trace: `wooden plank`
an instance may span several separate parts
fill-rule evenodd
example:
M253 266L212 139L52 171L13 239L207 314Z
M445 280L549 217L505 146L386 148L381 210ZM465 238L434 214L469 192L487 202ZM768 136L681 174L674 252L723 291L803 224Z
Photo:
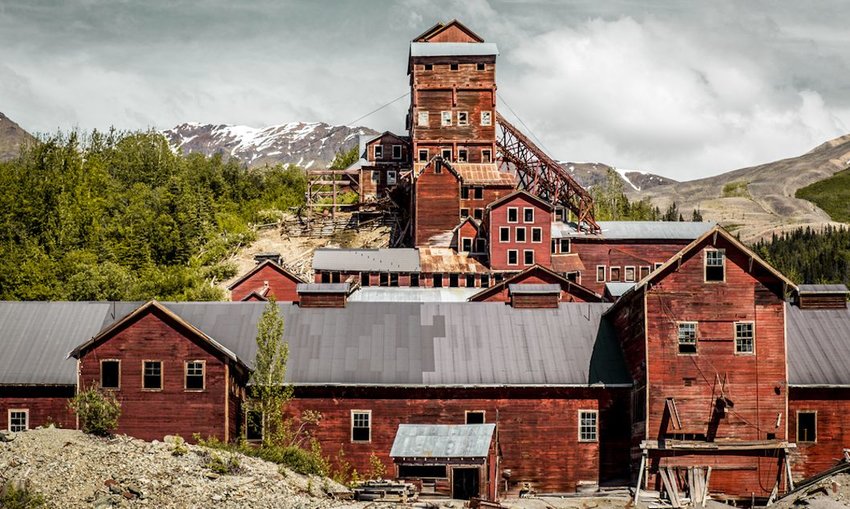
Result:
M661 476L662 482L672 505L675 508L681 507L679 499L678 491L676 486L675 479L669 467L664 467L659 469L659 473Z
M674 430L682 430L682 425L678 409L674 398L666 398L666 407L668 412L670 416L672 426Z
M708 497L709 489L709 485L712 469L710 465L707 470L704 489L701 503L702 507L706 507L706 501Z

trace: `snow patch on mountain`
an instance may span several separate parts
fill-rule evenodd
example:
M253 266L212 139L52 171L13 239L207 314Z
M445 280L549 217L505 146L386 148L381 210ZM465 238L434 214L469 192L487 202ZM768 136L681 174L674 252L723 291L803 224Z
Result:
M322 122L295 122L259 128L241 125L221 124L205 124L194 122L186 122L163 132L173 147L185 153L197 152L206 155L220 154L237 159L250 167L262 166L268 164L296 164L305 168L323 168L328 166L339 150L347 150L357 145L359 136L377 134L374 130L364 127L330 125Z

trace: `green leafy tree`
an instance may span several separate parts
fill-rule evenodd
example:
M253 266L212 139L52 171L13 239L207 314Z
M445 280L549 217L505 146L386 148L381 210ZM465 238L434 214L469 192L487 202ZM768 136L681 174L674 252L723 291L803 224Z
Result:
M258 332L256 337L257 349L250 381L250 390L254 406L262 414L263 446L281 445L287 440L285 423L283 417L283 407L292 398L293 387L285 383L285 379L288 356L288 344L283 340L284 321L274 297L270 297L258 324Z
M359 159L359 145L356 145L347 150L340 150L336 153L334 158L329 167L332 170L340 170L348 168L352 164Z
M121 410L121 406L114 394L110 392L102 391L94 386L80 392L71 399L69 405L79 418L81 426L83 432L100 436L108 436L117 428Z

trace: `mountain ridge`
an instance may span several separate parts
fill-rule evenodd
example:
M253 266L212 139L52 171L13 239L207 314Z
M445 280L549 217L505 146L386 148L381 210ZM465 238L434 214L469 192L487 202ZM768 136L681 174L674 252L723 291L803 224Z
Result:
M35 137L22 128L16 123L7 117L4 113L0 112L0 161L6 161L14 158L18 156L21 146L27 143L35 140Z

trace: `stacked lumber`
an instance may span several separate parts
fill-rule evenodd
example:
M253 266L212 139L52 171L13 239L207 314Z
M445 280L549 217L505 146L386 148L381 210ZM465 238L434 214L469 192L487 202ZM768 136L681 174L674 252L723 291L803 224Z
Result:
M417 499L417 494L415 486L409 483L389 481L387 480L372 480L359 483L353 490L354 499L360 501L373 501L406 503Z

